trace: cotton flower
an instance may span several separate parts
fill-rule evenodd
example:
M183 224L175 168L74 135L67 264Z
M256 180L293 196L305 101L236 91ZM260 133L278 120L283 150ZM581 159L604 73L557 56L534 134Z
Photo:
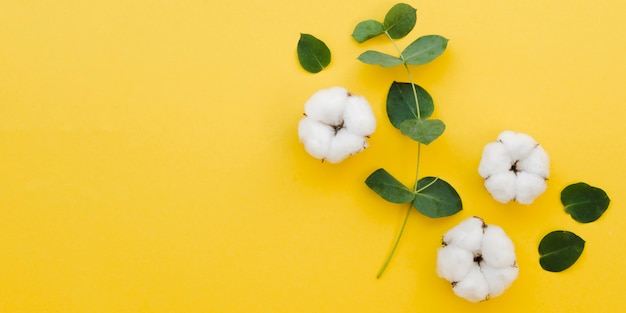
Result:
M484 178L485 186L494 199L502 203L506 203L513 200L523 204L530 204L547 189L546 181L549 176L549 158L545 150L529 135L508 130L501 133L495 142L490 143L485 146L478 169L480 176Z
M437 258L437 275L451 282L455 294L472 302L478 302L499 296L507 289L518 276L518 270L514 248L512 241L499 226L485 224L481 218L472 217L465 220L444 234L442 241L443 246L438 249Z
M369 146L367 139L374 131L376 127L376 121L370 105L365 98L352 94L342 87L334 87L317 91L304 105L305 117L300 120L298 127L299 140L304 144L305 150L312 156L319 159L326 160L331 163L336 163L340 162L349 156L358 153Z

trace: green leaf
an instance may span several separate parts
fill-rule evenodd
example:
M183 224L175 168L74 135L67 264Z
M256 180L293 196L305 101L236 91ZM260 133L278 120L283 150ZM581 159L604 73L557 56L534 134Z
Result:
M448 39L438 35L430 35L428 36L424 36L419 38L409 45L402 53L407 64L414 65L422 65L430 62L442 54L446 48Z
M567 186L561 193L561 201L567 214L570 214L573 219L581 223L587 223L592 222L600 218L609 206L610 200L607 194L601 189L581 182Z
M375 171L367 178L365 182L367 186L378 194L384 199L393 203L407 203L411 201L415 198L415 194L385 170L381 168Z
M355 28L353 32L352 36L359 44L369 39L377 36L383 34L385 30L383 24L375 20L366 20L359 23Z
M386 102L386 110L391 123L394 127L399 128L402 122L409 119L418 119L417 106L415 102L415 97L413 93L413 89L410 83L403 83L393 82L389 90ZM434 104L431 96L424 89L417 85L412 85L415 87L419 104L420 119L426 119L431 116L434 110Z
M538 249L540 257L539 261L542 268L547 271L554 272L560 272L570 267L578 260L584 249L585 241L574 233L562 230L557 230L546 235L540 242Z
M444 132L445 128L445 124L441 120L435 119L431 120L417 119L410 119L404 121L400 124L400 128L401 133L407 136L416 141L427 145L439 137Z
M377 65L384 67L391 67L399 65L403 63L403 62L400 58L379 52L370 50L368 50L360 55L358 58L361 62L368 64Z
M407 4L403 3L398 3L391 8L386 15L383 24L385 29L391 38L396 39L404 37L414 28L416 21L416 9Z
M454 188L449 184L443 180L435 177L424 177L418 181L417 187L418 191L412 205L421 213L432 218L438 218L452 215L462 210L462 202L460 197Z
M309 34L301 34L297 47L298 58L301 65L306 71L313 73L317 73L329 65L331 60L331 54L329 49L326 44L317 38Z

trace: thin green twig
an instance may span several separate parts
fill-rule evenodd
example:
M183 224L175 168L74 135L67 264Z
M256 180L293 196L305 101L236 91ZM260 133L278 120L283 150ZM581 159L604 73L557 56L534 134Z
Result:
M377 278L378 279L382 276L390 262L397 248L405 229L410 213L412 209L412 202L410 202L402 226L394 244L383 265L378 273ZM416 114L418 119L421 119L421 115L419 107L419 103L416 89L414 81L412 75L403 55L401 51L391 36L385 30L385 33L399 54L410 81L413 93L416 106ZM419 169L421 160L421 143L418 142L417 151L417 157L415 174L414 193L417 193L423 189L418 190L419 173ZM431 184L435 182L433 181Z

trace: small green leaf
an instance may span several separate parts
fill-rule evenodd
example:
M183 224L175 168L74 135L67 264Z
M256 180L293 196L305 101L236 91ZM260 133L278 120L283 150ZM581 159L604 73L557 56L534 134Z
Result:
M381 168L375 171L367 178L365 182L367 186L378 194L384 199L393 203L407 203L411 201L415 198L415 194L385 170Z
M366 20L359 23L355 28L353 32L352 36L359 44L369 39L377 36L383 34L385 30L383 24L375 20Z
M546 235L541 241L539 245L538 250L540 257L539 261L542 268L547 271L554 272L560 272L568 268L574 264L583 252L585 243L583 239L571 232L562 230L557 230Z
M409 45L402 53L407 64L414 65L422 65L430 62L442 54L446 48L448 40L442 36L434 35L427 36L424 36L419 38Z
M326 44L317 38L309 34L301 34L297 47L298 58L301 65L306 71L313 73L317 73L329 65L331 60L331 54L329 49Z
M398 39L406 36L414 27L416 23L416 9L407 4L403 3L398 3L391 8L386 15L383 24L385 29L391 38Z
M432 218L438 218L452 215L462 210L462 202L460 197L454 188L449 184L443 180L435 177L424 177L418 181L417 187L418 191L412 205L421 213Z
M435 119L431 120L417 119L410 119L404 121L400 124L400 128L401 133L407 136L416 141L427 145L436 139L441 136L445 129L445 124L441 120Z
M573 219L581 223L587 223L592 222L600 218L609 206L610 200L607 194L601 189L581 182L567 186L561 193L561 201L567 214L570 214Z
M418 119L417 106L415 102L415 97L413 93L413 89L410 83L403 83L393 82L389 90L386 102L386 110L391 123L394 127L399 128L402 122L409 119ZM434 110L434 104L431 96L424 89L417 85L414 85L416 91L419 104L420 119L426 119L431 116Z
M368 64L375 65L379 65L383 67L391 67L399 65L403 63L401 59L397 57L375 51L369 50L360 55L358 58L361 62Z

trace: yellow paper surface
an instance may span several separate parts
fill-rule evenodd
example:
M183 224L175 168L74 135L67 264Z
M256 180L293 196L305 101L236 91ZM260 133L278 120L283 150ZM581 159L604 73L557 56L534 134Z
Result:
M452 217L433 220L412 212L399 248L382 280L375 277L398 232L407 206L385 203L362 182L375 169L383 167L409 186L414 180L417 146L389 124L383 106L391 81L408 81L403 68L386 69L359 63L355 57L369 48L393 54L393 48L383 37L358 45L350 36L355 25L364 19L382 19L393 1L145 1L140 0L66 1L5 1L0 4L0 312L576 312L615 312L626 305L622 291L626 279L624 214L626 62L626 3L618 0L482 1L412 1L419 18L414 32L397 43L402 48L421 35L438 34L450 39L447 52L430 64L411 68L416 82L430 92L435 102L435 116L447 124L445 135L423 149L420 175L440 176L455 187L463 199L464 211ZM501 297L475 305L453 295L449 284L435 275L435 257L442 233L473 214L504 228L516 245L520 277ZM379 123L368 149L338 165L323 163L307 155L297 137L296 128L306 100L318 89L340 85L369 99ZM485 190L476 171L483 147L505 129L527 132L543 145L552 159L547 191L531 206L496 203ZM558 229L574 231L588 242L582 256L573 267L559 274L544 272L538 264L537 244L546 233ZM565 186L581 181L603 188L613 200L607 213L595 223L580 225L564 213L558 196ZM334 55L330 67L316 75L301 70L295 54L299 33L311 33L326 42Z

